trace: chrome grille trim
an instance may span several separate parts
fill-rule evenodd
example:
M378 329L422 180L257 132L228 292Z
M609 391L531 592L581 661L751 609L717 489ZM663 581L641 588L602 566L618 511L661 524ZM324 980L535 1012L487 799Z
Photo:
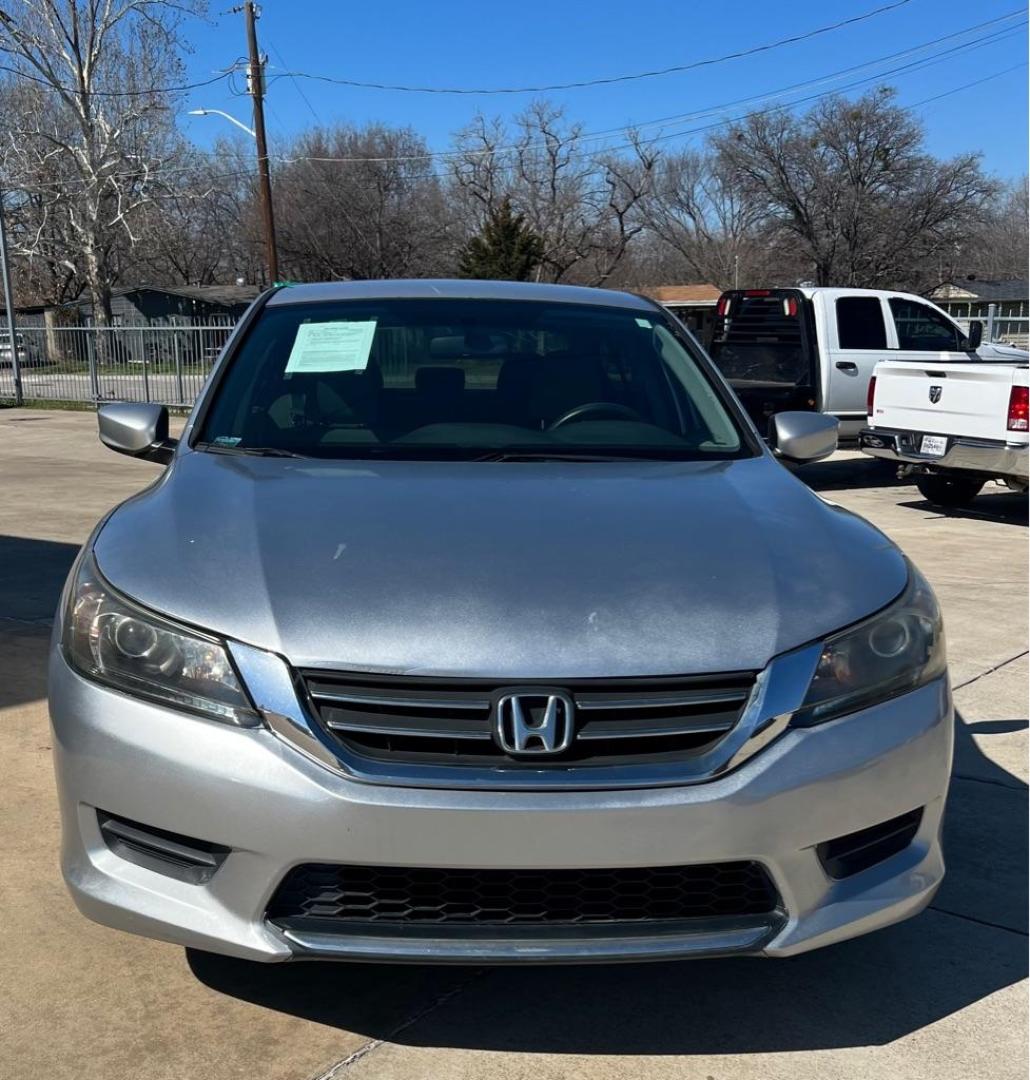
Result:
M322 720L330 731L428 738L486 740L493 738L490 717L493 702L490 698L425 697L353 692L332 692L322 689L320 683L309 678L309 693L316 706L330 706ZM705 734L717 735L732 729L738 718L735 714L721 717L667 717L649 722L606 720L587 720L580 724L576 739L585 741L620 740L635 738L672 737ZM701 690L692 693L660 694L641 694L634 697L574 693L573 698L577 712L631 710L635 713L674 708L695 708L720 705L742 708L749 696L747 688L721 691ZM413 715L396 716L347 710L349 715L341 719L334 706L351 704L383 709L409 710ZM453 711L482 713L472 720L450 718L441 723L440 714ZM432 713L428 718L416 714L420 711Z
M310 696L317 701L363 704L372 704L377 706L390 707L433 709L488 709L491 704L490 699L459 700L443 698L434 699L420 698L402 698L367 694L363 695L352 693L342 694L309 689Z
M629 727L618 727L614 725L587 722L581 726L576 736L578 740L590 741L612 739L663 737L671 737L695 734L718 734L727 732L735 726L736 719L724 721L704 720L693 722L673 719L664 726L658 723Z
M426 726L413 724L403 725L364 723L354 720L329 720L324 723L329 729L336 731L384 735L415 736L428 738L488 740L492 738L490 730L486 728L457 727L447 728Z
M360 673L301 670L300 674L315 712L323 727L352 753L382 761L434 763L456 768L509 763L525 767L525 758L505 754L495 736L497 703L513 688L500 680L450 680L442 677L372 676ZM559 687L535 681L519 685L519 694L567 693L579 718L568 752L540 762L540 767L570 766L598 768L621 761L682 757L701 753L735 727L753 686L755 673L735 672L708 676L631 679L573 679Z
M681 693L666 696L658 695L651 695L632 698L611 698L594 695L575 695L577 710L611 710L625 708L697 707L705 705L731 703L743 704L748 695L748 690L706 691L700 690L692 694Z
M624 790L693 785L714 780L739 767L788 732L792 715L800 708L822 653L822 642L816 642L775 657L754 682L739 722L704 752L689 760L610 765L606 767L564 767L538 768L505 760L505 764L473 767L374 761L351 753L315 716L313 704L287 662L276 654L231 640L227 644L235 665L269 732L320 766L348 780L376 785L451 790L542 790L559 791Z

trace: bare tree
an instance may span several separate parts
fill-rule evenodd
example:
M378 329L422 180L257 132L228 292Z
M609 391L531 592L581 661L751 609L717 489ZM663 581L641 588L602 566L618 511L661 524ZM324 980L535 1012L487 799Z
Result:
M907 111L894 104L892 91L883 88L854 102L837 97L825 100L800 119L785 111L754 115L712 140L721 170L728 171L748 198L756 201L779 233L794 240L809 264L811 277L819 284L872 286L901 284L915 286L953 245L980 220L996 186L981 173L977 155L969 154L940 162L922 151L923 130Z
M175 183L156 186L137 221L138 242L128 254L135 276L160 283L203 285L237 280L260 282L263 274L263 239L260 231L252 145L236 138L219 140L209 155L184 144L176 158Z
M0 196L3 200L12 254L26 256L12 260L18 295L38 302L59 303L78 296L82 288L82 260L76 256L66 216L62 212L62 200L69 171L56 152L29 154L20 147L16 159L13 139L0 145ZM0 115L7 120L21 116L41 116L49 103L48 96L34 84L0 83Z
M980 279L1027 279L1028 239L1030 235L1030 193L1028 189L1028 178L1025 176L1004 186L989 207L982 225L973 231L964 241L956 244L949 260L942 260L941 280L960 280L971 274Z
M696 280L727 288L760 282L773 272L771 265L773 255L764 205L738 182L735 174L721 159L702 151L691 149L659 157L656 164L653 191L640 205L640 216L650 231L681 258L691 277Z
M46 105L37 112L20 111L9 130L4 162L7 182L47 200L47 221L59 218L67 232L69 262L80 263L98 324L109 322L111 290L124 263L124 251L138 240L137 220L162 178L162 168L173 163L178 145L172 108L174 97L165 90L181 76L178 30L183 13L201 11L203 0L14 0L13 6L0 10L0 53L15 72L46 95ZM18 248L25 255L41 254L45 262L55 265L53 254L44 254L44 231L35 239L24 229ZM42 168L59 161L60 179L47 190L38 180Z
M276 217L281 258L290 275L301 279L373 278L424 275L441 272L450 263L453 253L450 218L439 180L431 170L431 156L423 139L411 130L372 125L361 130L345 126L308 131L282 150L275 176Z
M577 281L598 286L607 282L643 226L633 211L648 190L654 157L645 151L633 159L585 149L581 125L566 123L562 110L540 101L516 119L514 134L499 120L488 121L480 115L456 136L455 153L450 162L453 197L469 233L477 231L485 218L507 199L545 244L537 276L550 281Z

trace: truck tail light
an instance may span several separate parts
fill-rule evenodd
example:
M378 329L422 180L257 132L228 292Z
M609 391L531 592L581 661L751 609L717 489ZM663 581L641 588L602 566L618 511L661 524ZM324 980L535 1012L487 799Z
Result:
M728 314L730 303L729 297L721 297L717 303L716 314L717 316L722 317Z
M797 315L798 307L796 299L792 297L790 298L784 298L783 305L784 314L789 317L793 317Z
M1013 386L1010 393L1007 422L1007 431L1030 431L1030 389L1025 386Z
M872 417L874 412L874 407L876 380L876 377L874 374L869 380L867 392L867 416Z

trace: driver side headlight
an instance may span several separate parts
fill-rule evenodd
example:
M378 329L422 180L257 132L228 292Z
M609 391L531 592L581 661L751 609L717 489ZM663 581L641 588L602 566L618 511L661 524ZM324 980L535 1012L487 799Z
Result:
M909 581L901 596L885 609L866 620L826 640L819 662L802 706L793 719L794 725L809 726L852 712L915 689L942 675L946 670L946 654L942 620L934 594L925 578L909 563Z
M118 595L100 575L90 552L80 560L64 616L62 643L67 661L80 675L133 695L231 724L251 726L259 719L244 691L223 644L215 638L178 625Z

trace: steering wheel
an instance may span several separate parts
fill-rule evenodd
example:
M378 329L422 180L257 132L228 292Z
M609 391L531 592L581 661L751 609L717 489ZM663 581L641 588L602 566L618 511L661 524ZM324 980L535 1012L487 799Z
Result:
M581 421L590 416L596 415L600 417L605 415L615 418L620 418L641 421L640 413L628 406L612 402L588 402L574 407L552 422L548 427L547 431L553 431L567 424Z

